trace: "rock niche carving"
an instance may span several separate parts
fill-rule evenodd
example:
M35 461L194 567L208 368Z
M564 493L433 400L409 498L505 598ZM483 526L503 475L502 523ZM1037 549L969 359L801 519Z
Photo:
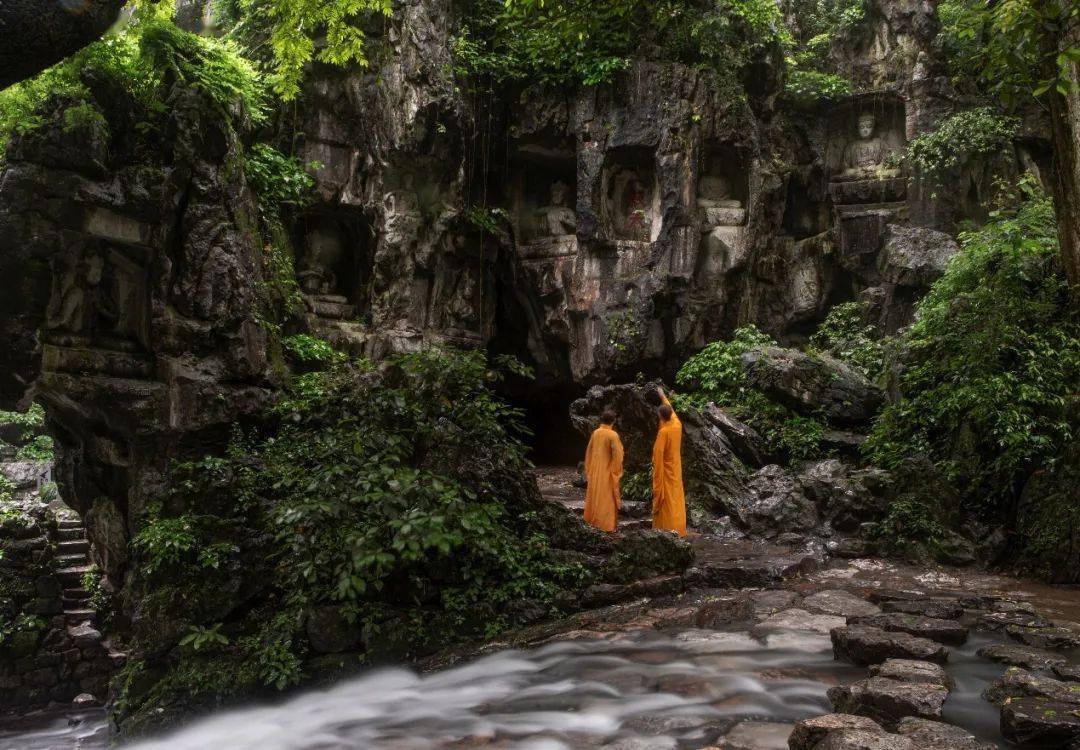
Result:
M550 192L551 199L549 205L540 207L536 212L535 218L536 226L536 239L553 238L562 237L575 234L577 225L576 213L566 205L568 188L567 184L561 181L556 181L551 185Z
M636 148L614 151L604 174L604 197L603 214L606 233L611 239L648 242L656 238L659 229L656 202L655 173L652 160L653 156L648 150Z
M855 204L863 205L888 204L903 201L906 195L906 184L899 167L899 156L904 144L903 132L904 112L903 102L886 99L864 103L860 109L841 110L830 122L831 129L836 134L830 144L830 167L831 175L829 193L834 204L846 205Z
M740 226L746 222L746 211L744 201L747 176L741 166L741 161L734 157L725 159L720 153L713 153L707 161L704 172L698 180L697 191L697 205L702 213L705 229L722 226Z

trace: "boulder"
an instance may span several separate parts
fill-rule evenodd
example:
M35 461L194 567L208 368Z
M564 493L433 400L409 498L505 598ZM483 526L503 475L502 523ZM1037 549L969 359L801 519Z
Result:
M882 247L878 259L878 269L884 281L900 286L925 288L942 275L949 259L958 251L958 245L953 237L943 232L921 227L910 227L890 223L885 230Z
M735 418L727 411L711 403L700 411L703 418L720 429L726 437L736 456L745 464L752 467L760 467L767 463L768 451L765 441L757 431Z
M1031 697L1054 702L1072 704L1074 710L1080 710L1080 684L1065 682L1034 674L1016 667L1012 667L985 690L982 696L988 701L1000 705L1019 698Z
M924 661L904 659L889 659L881 664L870 666L870 676L882 677L903 682L940 684L951 690L953 686L953 680L939 664Z
M726 499L725 504L730 515L738 527L751 534L771 538L786 532L805 532L816 528L819 520L814 503L808 498L792 474L778 465L770 465L759 470L748 479L740 490Z
M885 472L875 469L857 470L835 458L808 464L798 475L798 481L806 494L814 502L823 521L827 521L834 529L845 532L853 532L859 529L861 523L879 520L887 508L887 500L882 494L887 476Z
M978 621L978 626L984 629L996 631L1005 631L1007 627L1014 626L1024 628L1045 628L1052 627L1053 623L1045 617L1032 613L1016 611L1017 612L991 612L980 615Z
M915 717L907 717L899 721L896 728L897 733L914 741L920 750L995 750L995 745L978 741L974 736L962 728L941 722Z
M843 729L831 733L815 747L815 750L921 750L908 738L898 735L855 729Z
M788 740L789 750L813 750L828 734L841 730L859 730L872 733L885 734L884 730L878 723L867 717L850 714L830 713L797 722Z
M946 620L902 613L883 613L869 616L849 617L849 624L867 625L891 632L900 632L952 645L961 645L966 642L968 635L968 628L955 620Z
M605 581L613 583L622 583L674 573L680 573L692 563L694 554L691 544L671 532L648 529L628 532L616 541L611 555L603 564L601 574Z
M878 606L847 591L841 590L824 590L805 597L801 606L808 611L822 614L835 615L841 617L866 616L877 614L881 611Z
M1072 650L1080 647L1080 632L1060 627L1028 627L1015 625L1005 627L1006 634L1011 638L1028 646L1041 649Z
M842 362L825 355L812 355L790 349L771 346L752 349L742 355L740 360L751 384L769 396L799 413L807 415L821 414L831 424L850 425L867 423L885 400L882 390L857 371Z
M887 727L893 727L902 718L912 716L924 718L940 718L942 707L950 691L943 684L903 682L882 677L871 677L846 686L834 686L828 690L828 696L835 711L869 717Z
M956 600L940 598L941 599L926 599L906 601L887 601L882 604L882 611L923 616L938 619L958 619L964 615L964 608Z
M845 659L859 665L867 665L879 663L891 658L911 659L944 663L948 657L948 649L935 642L901 632L888 632L876 627L861 625L850 625L832 630L830 634L835 657L839 659Z
M979 656L994 661L1014 666L1023 667L1027 669L1048 669L1053 667L1056 673L1059 666L1065 664L1067 660L1063 656L1039 649L1024 646L1009 644L994 644L982 648L977 652Z
M1062 680L1070 682L1080 682L1080 665L1071 665L1062 663L1053 665L1052 670L1056 677ZM1058 655L1053 655L1056 659Z
M1002 706L1000 724L1002 735L1008 740L1016 745L1043 748L1062 748L1073 747L1072 743L1080 742L1080 715L1075 704L1052 702L1037 698L1020 698L1009 702Z

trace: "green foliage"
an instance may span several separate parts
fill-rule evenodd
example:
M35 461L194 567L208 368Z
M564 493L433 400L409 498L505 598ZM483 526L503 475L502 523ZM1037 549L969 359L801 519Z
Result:
M191 626L188 631L179 641L179 645L197 652L206 649L211 649L229 644L229 638L219 631L223 623L217 623L209 627L199 626Z
M1009 145L1020 123L1017 118L1001 116L988 107L983 107L958 113L943 120L935 130L918 136L907 145L907 157L919 168L923 175L941 182L951 171L973 156L998 152Z
M941 547L948 533L944 526L937 520L932 509L923 503L916 500L903 499L892 502L885 517L874 526L871 536L893 553L923 548L933 551Z
M19 460L50 461L53 457L53 440L47 435L43 434L45 419L45 411L40 405L35 403L25 412L12 412L0 410L0 427L7 426L15 426L19 428L19 433L14 446L6 446L15 448L15 457ZM0 439L0 450L6 447L4 441Z
M15 484L5 475L0 472L0 506L3 506L12 501L15 488ZM7 516L11 513L19 513L15 510L8 507L0 507L0 512L5 517L0 517L0 526L7 526ZM20 518L22 514L18 514Z
M871 456L886 467L897 467L913 456L925 456L959 489L967 505L986 508L1012 499L1020 482L1036 470L1052 462L1073 433L1067 409L1080 377L1080 323L1068 297L1066 281L1056 265L1056 229L1052 204L1030 181L1022 183L1023 198L1014 210L995 212L987 226L960 236L961 250L951 261L946 272L918 305L916 322L898 339L901 400L882 411L867 445Z
M652 496L652 485L651 474L648 470L625 475L621 483L621 496L624 502L651 504Z
M365 67L368 63L366 26L370 26L374 20L389 18L393 8L391 0L231 0L219 8L219 18L229 29L229 36L242 41L253 57L263 56L273 91L286 101L291 100L299 93L305 70L310 63L317 62L344 67Z
M315 180L295 156L286 155L266 143L254 143L248 151L244 159L245 174L251 187L258 193L261 209L266 213L278 216L283 206L302 208L310 204L313 198ZM316 168L312 163L308 168Z
M632 56L653 54L689 64L710 66L725 74L738 71L756 54L778 43L786 33L777 5L767 0L717 0L713 2L677 2L670 0L474 0L465 12L462 30L455 39L455 55L459 74L491 76L496 81L520 80L551 85L594 85L610 81L615 73L628 67Z
M875 327L864 322L865 306L855 301L834 306L809 341L811 349L826 353L855 368L872 380L880 379L885 369L885 348Z
M787 100L797 104L807 105L822 101L833 101L841 99L851 93L851 85L849 81L841 76L831 73L826 73L813 70L802 70L795 68L790 71L785 81L784 96Z
M819 419L797 415L782 405L773 401L750 384L739 359L742 355L753 348L775 345L775 341L752 325L736 329L733 340L713 342L685 362L677 374L676 383L690 390L686 398L690 406L701 406L709 402L726 408L761 434L771 452L783 454L793 459L806 458L816 453L826 427Z
M8 619L6 616L0 617L0 647L8 644L17 633L26 632L38 632L44 628L45 622L40 618L34 615L24 613L19 615L13 619Z
M392 358L376 378L369 364L348 362L335 355L325 362L326 369L299 376L276 411L278 425L270 432L235 436L227 455L174 466L170 490L161 507L214 509L216 522L204 516L155 517L131 542L136 561L160 585L212 580L218 567L266 565L264 579L286 617L268 631L226 622L223 632L239 632L227 649L260 682L283 687L300 679L298 613L317 605L337 602L370 632L408 633L411 644L495 632L513 619L509 609L523 599L550 606L558 592L581 581L584 571L549 559L549 541L535 530L535 508L509 505L530 495L519 483L526 467L525 446L517 436L520 414L493 397L490 387L500 376L479 353L424 352ZM317 342L292 338L295 350L319 349ZM193 604L190 624L210 628ZM223 549L216 566L209 558L215 547Z
M239 103L254 122L263 121L267 115L266 91L257 70L241 53L238 47L228 41L202 37L180 29L168 20L154 19L142 25L139 40L140 52L152 68L165 78L174 78L202 90L228 113Z
M341 353L336 351L330 343L322 339L306 334L298 334L284 338L282 342L285 349L300 362L328 364L343 357Z
M1064 95L1078 83L1069 79L1068 63L1080 61L1080 48L1067 44L1067 30L1080 21L1080 6L1072 0L1006 0L989 4L981 0L943 0L939 7L941 26L938 42L945 52L955 78L975 81L980 90L1000 95L1007 103L1015 103L1031 96Z

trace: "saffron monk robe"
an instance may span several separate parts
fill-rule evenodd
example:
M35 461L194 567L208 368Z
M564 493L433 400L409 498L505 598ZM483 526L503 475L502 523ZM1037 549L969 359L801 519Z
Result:
M584 519L588 523L604 531L613 532L616 528L618 511L621 507L620 483L623 472L623 446L620 438L613 428L616 416L611 410L605 410L601 416L601 424L592 434L587 448L584 465L587 484Z
M686 516L681 457L682 425L662 389L657 389L662 403L657 410L660 423L653 449L653 528L675 531L681 536L686 536Z

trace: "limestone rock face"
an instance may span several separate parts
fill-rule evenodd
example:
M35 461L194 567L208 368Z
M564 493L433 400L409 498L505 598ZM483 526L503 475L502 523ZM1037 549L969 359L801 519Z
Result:
M770 537L786 532L798 532L805 533L816 528L819 520L815 505L805 494L793 475L785 469L776 465L770 465L758 471L747 480L743 489L727 501L728 510L739 527L755 535Z
M826 356L808 354L795 350L776 347L765 347L752 350L741 356L742 363L752 384L773 398L800 413L820 413L832 424L858 424L867 422L885 399L882 391L858 372L841 362Z
M883 279L897 286L926 287L943 274L948 261L959 249L955 240L947 233L920 227L906 227L898 225L889 225L884 233L882 253L879 257L879 264Z

